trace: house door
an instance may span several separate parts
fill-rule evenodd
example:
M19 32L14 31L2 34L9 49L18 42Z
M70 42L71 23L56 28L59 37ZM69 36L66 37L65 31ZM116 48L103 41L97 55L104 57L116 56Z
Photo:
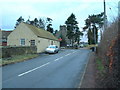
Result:
M53 41L51 41L51 45L53 45Z

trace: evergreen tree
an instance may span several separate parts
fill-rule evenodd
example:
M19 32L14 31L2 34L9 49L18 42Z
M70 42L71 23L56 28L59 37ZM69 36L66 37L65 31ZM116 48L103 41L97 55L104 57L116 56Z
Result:
M36 17L34 20L34 26L38 27L38 19Z
M32 25L36 25L34 23L34 21L30 21L31 26Z
M82 29L87 30L88 30L88 43L91 44L96 44L98 41L98 27L99 29L102 28L104 19L103 18L104 13L102 13L100 14L94 15L94 14L90 16L90 14L88 17L85 21L85 27Z
M45 30L47 29L48 31L53 32L52 29L54 29L50 26L52 26L51 22L52 24L52 19L47 17L48 18L42 19L44 18L39 18L39 20L36 20L34 22L36 21L37 23L37 27L41 28Z
M53 31L54 31L52 27L50 26L52 26L51 22L52 24L52 19L51 18L47 18L47 23L48 23L47 27L47 31L50 31L48 32L53 33Z
M30 20L29 19L25 22L28 24L30 24Z
M76 18L74 14L72 13L68 18L65 23L67 27L67 36L70 41L73 47L73 43L77 41L79 45L80 35L82 35L80 31L79 32L78 24L77 26L78 22L77 23Z
M17 20L15 27L15 28L22 22L24 22L24 17L23 19L21 15Z
M48 32L53 33L53 29L52 26L51 28L52 24L48 24L47 27L47 31L50 31Z
M46 26L45 20L40 18L38 22L39 24L39 28L41 28L45 30L45 24Z
M78 30L77 28L74 36L75 38L75 42L77 42L78 46L80 41L80 36L83 36L83 33L79 31L79 27Z
M55 34L59 31L57 30L55 30L54 35L57 35Z

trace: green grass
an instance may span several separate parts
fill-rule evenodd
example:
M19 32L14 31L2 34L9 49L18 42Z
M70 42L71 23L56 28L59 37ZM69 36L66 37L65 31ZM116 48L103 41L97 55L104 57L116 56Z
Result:
M38 56L38 54L26 54L24 55L12 56L11 58L7 58L0 60L0 67L2 64L2 66L15 63L20 62L34 58Z
M102 65L102 60L101 59L97 57L96 60L97 68L98 72L102 75L104 74L104 68L105 70L103 63Z

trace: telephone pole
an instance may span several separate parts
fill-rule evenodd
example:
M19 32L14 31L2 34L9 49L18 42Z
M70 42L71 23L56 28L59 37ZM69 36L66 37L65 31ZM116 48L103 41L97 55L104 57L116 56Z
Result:
M104 1L104 30L106 30L107 24L106 18L107 20L106 11L106 4L105 0Z
M120 21L120 0L118 3L118 17Z

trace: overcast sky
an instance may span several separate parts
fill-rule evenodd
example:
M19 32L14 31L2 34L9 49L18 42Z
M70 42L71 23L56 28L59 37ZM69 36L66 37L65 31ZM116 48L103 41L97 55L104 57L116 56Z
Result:
M74 13L79 23L80 30L83 30L80 28L84 26L84 21L88 16L89 15L94 14L98 14L102 12L103 12L103 0L0 0L0 28L3 30L13 30L17 19L21 16L25 19L25 22L29 17L30 15L30 20L33 20L35 18L42 18L49 17L53 19L53 22L52 22L54 30L59 30L59 26L65 24L65 22L72 12L73 13ZM106 0L106 4L108 20L111 21L117 16L118 12L118 1L120 0Z

